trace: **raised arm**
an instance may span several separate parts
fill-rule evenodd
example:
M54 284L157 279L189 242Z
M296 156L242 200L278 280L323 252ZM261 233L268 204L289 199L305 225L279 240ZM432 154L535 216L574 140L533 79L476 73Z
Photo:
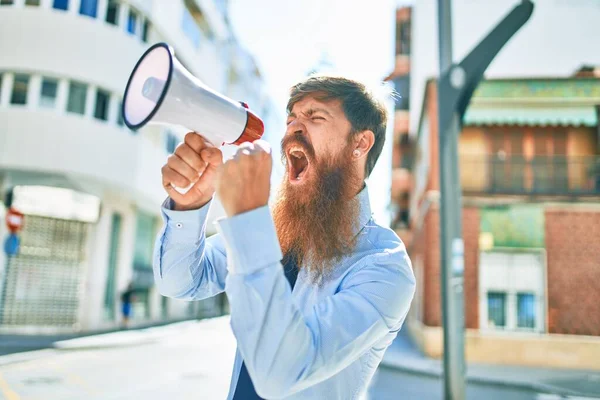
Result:
M198 134L191 132L186 135L185 139L168 159L162 170L162 183L169 197L162 205L162 213L164 224L155 242L153 265L155 280L161 295L183 299L200 299L212 296L223 291L226 274L226 258L224 249L218 237L206 238L206 222L211 200L215 191L215 178L217 169L222 163L222 154L220 150L211 146ZM185 194L180 193L176 188L190 188Z
M197 210L183 211L175 211L163 206L163 216L164 224L155 244L153 265L155 281L160 293L165 296L182 299L202 299L213 296L223 291L227 274L225 250L218 234L206 239L206 220L210 203Z
M283 398L323 381L347 367L386 336L399 330L405 318L414 294L415 282L408 256L399 239L387 241L386 247L358 257L349 274L343 280L339 291L316 304L308 314L302 313L292 300L292 293L281 264L282 254L274 223L267 204L270 187L269 180L272 159L268 145L260 140L250 144L244 144L233 159L224 164L219 170L218 191L228 218L219 220L218 227L226 247L228 270L226 289L231 309L231 325L244 361L257 393L266 398Z
M405 318L414 294L415 282L409 259L401 242L383 252L368 255L358 260L351 273L342 282L340 291L316 304L309 315L303 315L293 302L290 288L280 263L281 253L269 210L264 207L220 221L219 225L228 253L229 271L226 288L231 308L231 324L242 356L258 393L266 398L283 398L323 381L347 367L388 334L399 330ZM249 226L257 227L261 235L250 235Z

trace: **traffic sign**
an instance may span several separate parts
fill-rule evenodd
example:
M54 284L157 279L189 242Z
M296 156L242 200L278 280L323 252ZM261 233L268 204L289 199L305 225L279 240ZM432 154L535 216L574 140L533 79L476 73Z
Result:
M17 233L22 227L24 218L24 214L11 207L8 210L5 218L8 229L11 233Z
M9 256L14 256L18 253L20 242L20 241L17 235L13 233L10 233L4 243L4 249L5 253Z

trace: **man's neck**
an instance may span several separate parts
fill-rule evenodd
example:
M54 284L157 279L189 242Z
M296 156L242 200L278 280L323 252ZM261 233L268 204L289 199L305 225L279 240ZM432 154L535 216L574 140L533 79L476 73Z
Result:
M353 185L353 189L351 191L352 195L352 199L353 198L357 197L360 193L364 189L366 185L364 180L361 180L360 183L356 184Z

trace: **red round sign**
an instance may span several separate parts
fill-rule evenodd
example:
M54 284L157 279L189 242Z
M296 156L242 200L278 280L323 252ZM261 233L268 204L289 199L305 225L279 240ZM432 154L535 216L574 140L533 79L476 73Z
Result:
M23 222L24 214L20 212L13 208L11 208L7 211L5 220L8 230L12 233L16 233L21 229Z

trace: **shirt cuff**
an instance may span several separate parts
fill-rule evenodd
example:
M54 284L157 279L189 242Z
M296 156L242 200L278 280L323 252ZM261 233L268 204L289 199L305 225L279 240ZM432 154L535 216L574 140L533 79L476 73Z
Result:
M226 246L229 272L236 274L251 274L261 269L279 262L282 258L282 254L274 223L268 206L264 206L229 218L218 219L217 227L224 240Z
M168 197L163 203L161 209L166 225L165 235L169 241L177 243L196 243L200 240L205 229L206 222L210 206L212 200L202 207L196 210L178 211L172 209L172 201Z

